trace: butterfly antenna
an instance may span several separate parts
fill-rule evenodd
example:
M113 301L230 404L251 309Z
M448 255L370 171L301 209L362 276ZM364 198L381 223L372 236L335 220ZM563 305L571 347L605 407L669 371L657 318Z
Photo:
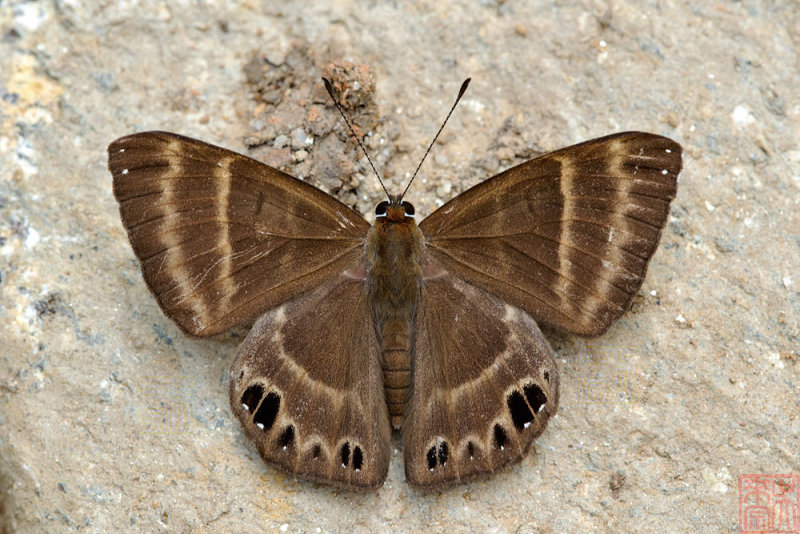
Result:
M467 78L462 84L457 97L454 103L441 126L431 142L403 192L399 198L402 200L421 167L435 142L445 126L458 103L466 91L471 79L472 78Z
M386 194L387 198L391 198L369 155L350 123L341 106L334 95L332 84L327 78L323 77L322 79L325 87L330 96L359 146L366 157L381 186Z

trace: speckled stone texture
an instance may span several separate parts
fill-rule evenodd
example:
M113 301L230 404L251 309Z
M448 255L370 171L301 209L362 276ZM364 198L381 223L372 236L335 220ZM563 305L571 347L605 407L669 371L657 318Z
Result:
M575 0L551 1L307 2L76 2L0 2L0 532L322 532L352 531L442 532L737 532L739 518L738 479L748 473L800 474L800 147L800 9L794 1ZM276 96L295 105L282 116L293 126L277 148L274 137L251 153L280 148L285 169L311 160L308 177L368 212L381 195L361 156L344 163L339 181L318 155L301 95L309 95L328 61L365 65L375 74L376 121L370 148L390 187L397 190L415 167L465 77L474 81L408 196L422 215L475 182L541 152L617 131L639 129L671 136L685 146L685 166L669 222L635 306L605 335L591 341L552 331L544 332L557 351L561 377L560 411L522 464L485 480L427 495L405 484L398 437L387 483L377 493L353 494L296 480L264 465L228 410L227 369L246 327L206 341L187 338L162 314L143 282L112 197L105 150L111 140L134 131L163 128L243 151L267 124L245 69L255 52L301 81ZM335 110L324 106L325 120L338 121Z

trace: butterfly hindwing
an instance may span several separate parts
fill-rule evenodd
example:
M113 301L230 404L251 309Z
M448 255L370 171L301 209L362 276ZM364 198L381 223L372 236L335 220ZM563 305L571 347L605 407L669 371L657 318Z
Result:
M648 263L658 244L677 186L677 178L682 166L682 148L669 138L641 132L627 132L596 139L557 151L522 164L481 183L446 203L419 225L425 237L427 253L448 271L529 312L537 320L582 335L600 335L623 313L642 283Z
M523 311L444 271L425 280L414 327L413 378L412 396L403 429L406 475L410 484L423 487L433 487L465 480L493 472L521 460L558 407L558 373L551 348L532 319Z
M386 477L390 458L390 424L384 395L378 345L364 281L341 275L336 279L263 315L256 323L239 350L231 368L229 391L232 410L266 461L303 478L328 482L352 488L373 488L381 485Z
M185 332L206 337L255 317L266 310L337 275L358 261L369 224L361 216L329 195L293 177L247 157L202 142L167 132L145 132L120 138L107 147L115 197L119 200L121 217L136 255L140 259L145 280L162 308Z

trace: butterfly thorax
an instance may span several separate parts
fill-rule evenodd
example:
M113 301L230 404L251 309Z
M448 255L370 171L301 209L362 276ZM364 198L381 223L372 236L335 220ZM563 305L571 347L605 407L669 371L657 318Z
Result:
M386 400L392 424L395 428L401 427L409 398L411 379L411 327L419 298L421 286L422 234L412 217L392 213L391 206L386 217L378 217L368 236L367 243L367 260L369 288L377 332L382 352L382 365Z

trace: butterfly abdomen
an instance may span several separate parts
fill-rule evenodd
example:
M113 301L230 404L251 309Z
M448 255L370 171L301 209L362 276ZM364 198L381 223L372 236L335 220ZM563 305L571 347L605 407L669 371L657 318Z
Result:
M385 396L392 425L395 428L401 428L405 412L410 396L411 375L410 364L410 342L409 323L406 317L400 316L393 316L384 321L381 331L382 349L382 362Z
M411 375L411 326L419 297L421 284L421 233L411 217L407 217L402 221L378 219L368 237L367 254L369 285L374 312L375 324L381 348L385 396L392 425L396 429L401 427L410 397Z

